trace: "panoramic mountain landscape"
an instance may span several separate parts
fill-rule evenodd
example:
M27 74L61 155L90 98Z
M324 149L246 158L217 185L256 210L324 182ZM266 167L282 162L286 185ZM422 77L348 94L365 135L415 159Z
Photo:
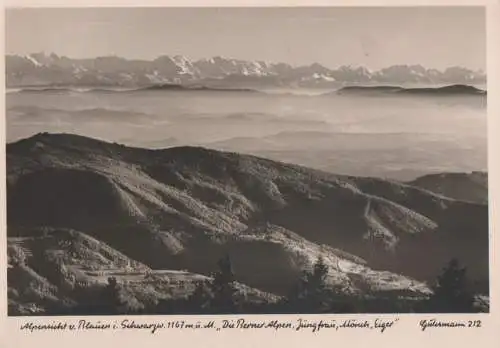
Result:
M229 253L237 278L245 288L245 296L261 301L271 301L285 295L296 279L321 256L330 268L328 282L341 287L342 293L350 294L367 290L390 293L399 292L417 298L430 293L429 286L449 259L456 257L466 265L475 282L476 292L488 294L488 211L484 196L466 201L445 196L446 179L442 177L417 179L423 187L379 179L336 175L255 157L194 147L179 147L162 150L138 149L68 134L39 134L7 146L8 222L9 279L15 279L9 286L12 310L18 313L40 306L71 305L69 296L79 284L96 287L113 275L126 281L131 300L138 306L146 306L179 293L179 278L184 288L214 272L218 259ZM461 194L478 197L474 175L462 175Z
M218 56L194 61L182 56L161 56L153 60L130 60L116 56L109 56L90 59L74 59L54 54L34 53L23 56L15 55L6 55L6 83L9 88L28 86L83 86L134 87L155 84L200 84L212 87L227 87L233 88L238 86L268 88L298 87L303 88L330 88L346 84L393 84L397 85L420 84L461 84L482 85L486 84L486 74L481 71L475 71L461 67L450 67L443 71L426 68L421 65L395 65L375 71L362 67L344 66L334 69L328 68L316 63L305 66L292 66L286 63L269 63L261 61L248 61L222 57Z
M473 9L393 8L258 9L241 11L234 9L20 9L6 11L6 163L8 312L10 316L198 314L341 313L475 313L490 311L489 221L484 13Z

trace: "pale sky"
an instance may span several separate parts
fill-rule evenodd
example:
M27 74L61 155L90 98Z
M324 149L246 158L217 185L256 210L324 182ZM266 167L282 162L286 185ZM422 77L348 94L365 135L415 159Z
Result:
M281 9L277 8L217 9L132 8L112 9L95 8L77 9L10 9L6 11L6 53L11 54L25 54L37 52L54 53L74 58L114 55L136 59L153 59L161 55L183 55L191 59L215 56L289 63L293 65L309 64L317 62L331 68L343 65L362 65L372 69L377 69L396 64L421 64L429 68L443 69L454 65L486 70L486 48L485 9L477 7L448 8L428 7L405 8L323 8Z

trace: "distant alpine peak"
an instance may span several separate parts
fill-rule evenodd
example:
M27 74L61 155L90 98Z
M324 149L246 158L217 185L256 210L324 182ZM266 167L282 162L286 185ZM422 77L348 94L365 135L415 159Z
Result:
M31 85L99 85L104 84L120 86L137 86L153 84L159 81L176 81L176 83L204 83L213 80L227 88L235 84L239 87L251 83L253 88L262 85L312 87L332 87L336 84L389 83L395 84L414 83L437 84L485 84L486 78L484 71L476 71L462 67L450 67L443 70L428 68L421 65L395 65L373 71L366 67L354 65L344 65L337 68L330 68L317 62L307 65L295 66L282 62L268 62L260 60L245 60L221 56L216 56L194 60L182 55L163 55L149 61L127 59L116 56L105 56L87 59L74 59L51 53L40 52L24 55L6 55L6 74L8 88Z
M48 53L43 52L39 52L37 53L33 53L23 56L27 59L37 67L47 66L56 62L59 58L59 56L54 53L46 54Z

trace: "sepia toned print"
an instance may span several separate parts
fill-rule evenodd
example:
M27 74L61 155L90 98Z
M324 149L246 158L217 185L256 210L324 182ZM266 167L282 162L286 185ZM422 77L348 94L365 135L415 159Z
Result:
M11 9L6 11L6 78L8 310L11 316L51 315L321 313L489 313L488 200L485 47L485 13L483 8L331 8L173 9Z

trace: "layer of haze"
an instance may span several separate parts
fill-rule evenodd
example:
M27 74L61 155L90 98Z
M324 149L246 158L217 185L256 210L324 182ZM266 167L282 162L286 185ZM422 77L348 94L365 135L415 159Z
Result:
M6 50L8 54L26 54L36 52L56 53L74 58L114 55L138 59L151 59L164 54L173 55L180 54L192 59L214 56L223 56L251 60L278 61L299 65L317 62L331 68L343 65L362 65L374 69L396 64L419 64L440 69L455 65L485 70L486 58L485 9L477 7L412 7L406 8L280 8L213 9L135 8L108 9L98 8L74 9L10 9L6 11Z

